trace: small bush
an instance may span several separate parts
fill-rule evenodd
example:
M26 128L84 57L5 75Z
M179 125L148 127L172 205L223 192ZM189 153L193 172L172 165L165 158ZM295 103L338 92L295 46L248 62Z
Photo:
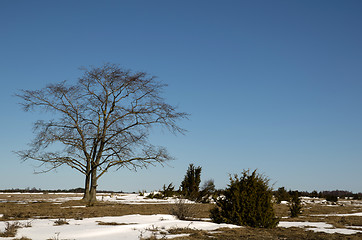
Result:
M256 170L250 174L249 171L243 171L242 176L239 178L236 174L234 177L230 177L230 186L224 191L224 195L216 199L216 207L210 211L212 220L217 223L226 223L240 225L244 225L252 227L271 228L277 226L278 220L275 216L273 208L272 197L273 197L272 192L268 185L269 181L265 176L258 174L257 175Z
M33 240L30 238L26 237L22 237L20 238L16 238L12 240Z
M170 214L175 216L180 220L185 220L190 219L195 216L196 204L189 204L185 202L185 199L180 199L176 201L176 202L170 209Z

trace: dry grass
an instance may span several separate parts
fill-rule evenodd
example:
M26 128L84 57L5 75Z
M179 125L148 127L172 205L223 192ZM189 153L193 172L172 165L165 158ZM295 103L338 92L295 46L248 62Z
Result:
M202 208L202 204L194 204L186 203L185 199L180 199L174 204L172 204L169 210L169 213L172 215L176 216L178 219L183 220L187 220L195 218L197 218L200 216L199 211L200 208Z
M318 204L308 204L303 207L303 211L302 215L296 218L292 218L282 219L288 221L297 221L320 222L325 222L331 224L337 228L347 228L350 226L362 226L362 217L356 216L329 216L327 215L340 214L349 214L358 212L362 212L362 208L360 205L354 206L356 205L343 205L329 206ZM275 206L276 214L279 217L289 217L288 206L279 204ZM321 216L315 216L319 214Z
M33 218L57 218L65 218L70 219L74 218L78 219L94 217L111 216L120 216L132 214L142 214L146 215L157 214L168 214L173 204L139 204L135 205L129 204L107 203L96 203L94 206L85 208L73 208L69 206L78 206L83 203L79 201L73 201L60 204L55 204L44 202L26 204L6 203L0 203L0 213L5 214L1 220L19 220ZM197 208L199 212L198 216L204 218L209 216L209 209L213 206L208 204L199 204Z
M302 240L335 240L339 239L344 240L358 240L362 238L362 234L350 235L336 234L318 233L310 231L306 231L301 228L279 228L269 229L257 228L244 227L240 228L222 228L215 231L209 231L199 230L187 228L177 228L168 230L167 236L179 234L188 234L188 236L182 237L176 237L171 239L180 240L202 240L206 239L221 240L237 240L242 239L257 240L261 239L266 240L274 240L276 239L293 240L297 239ZM141 238L142 240L146 240L165 239L162 237L156 237L156 235L152 235L151 237L147 238Z
M54 225L56 226L67 225L70 223L65 219L63 219L59 218L58 220L54 221Z
M247 239L252 240L260 240L258 239L269 240L279 239L292 240L296 239L305 240L333 240L337 239L348 240L357 240L362 238L362 234L351 235L333 234L321 233L317 233L310 231L306 231L300 228L284 228L264 229L256 228L245 227L241 228L233 229L226 228L211 232L203 231L198 230L186 237L177 237L172 239L179 240L199 240L203 239L224 240L224 239L231 240ZM178 234L182 233L182 231L179 231ZM187 230L185 233L189 233Z
M5 230L2 232L0 232L0 237L15 237L15 236L17 232L18 228L22 227L21 226L19 222L15 222L11 223L10 222L6 222L5 226Z
M113 226L120 225L128 225L137 224L135 223L124 223L110 222L97 221L98 225L109 225Z

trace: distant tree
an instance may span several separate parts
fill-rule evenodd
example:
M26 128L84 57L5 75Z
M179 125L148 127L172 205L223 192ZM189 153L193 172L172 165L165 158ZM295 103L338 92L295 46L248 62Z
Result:
M273 208L272 197L273 197L271 188L268 186L269 180L265 177L263 175L257 174L256 170L251 173L248 171L243 171L242 176L239 178L236 174L234 177L230 177L230 184L225 190L222 196L215 200L217 206L210 211L213 222L220 223L225 223L262 228L273 228L278 224L278 220L275 216Z
M280 187L275 193L275 198L276 196L277 203L281 203L281 201L288 201L290 200L290 196L288 192L286 191L284 187Z
M17 96L22 99L22 105L25 111L36 110L54 113L55 120L37 121L34 126L37 134L28 150L18 151L17 154L24 160L32 159L38 161L43 168L42 172L48 172L64 165L68 166L85 175L84 199L91 205L96 201L97 180L112 168L118 169L123 168L136 169L164 162L171 159L165 148L152 146L148 140L150 128L154 126L162 126L175 133L184 133L183 129L176 124L178 120L188 117L186 113L176 111L175 107L167 104L161 96L162 89L166 86L144 72L133 72L125 70L114 64L106 64L100 67L83 68L84 73L77 83L72 85L65 81L55 84L51 84L40 90L22 90ZM63 145L63 150L54 150Z
M301 202L298 191L295 191L290 194L291 196L289 208L291 215L290 215L292 218L297 217L301 214L302 207Z
M198 196L199 192L199 187L201 180L201 172L202 168L200 166L196 167L192 164L190 164L183 181L182 181L180 189L181 189L181 194L187 198L192 200L196 200Z
M199 192L198 201L200 201L206 203L210 201L210 198L212 198L216 190L215 187L214 180L212 179L205 181L202 187L201 186L201 191Z

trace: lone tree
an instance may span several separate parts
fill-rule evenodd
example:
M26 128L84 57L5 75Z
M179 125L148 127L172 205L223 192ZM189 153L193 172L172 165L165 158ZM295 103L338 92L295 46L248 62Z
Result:
M84 198L91 206L96 200L97 180L112 168L119 169L123 167L134 170L158 163L162 164L171 158L164 147L156 147L150 144L148 140L150 128L158 125L166 128L174 133L182 133L186 131L177 125L177 121L187 117L186 113L176 111L176 108L166 103L161 96L162 89L166 86L144 72L134 72L123 69L114 64L106 64L100 67L83 68L83 75L76 84L69 84L65 81L55 84L51 84L40 90L22 90L17 96L23 99L21 103L25 111L38 110L54 113L57 119L43 121L39 120L34 125L36 135L30 145L29 149L16 152L24 160L32 159L40 162L41 172L48 172L64 165L68 166L84 174L85 180ZM61 150L55 150L60 146L65 147Z

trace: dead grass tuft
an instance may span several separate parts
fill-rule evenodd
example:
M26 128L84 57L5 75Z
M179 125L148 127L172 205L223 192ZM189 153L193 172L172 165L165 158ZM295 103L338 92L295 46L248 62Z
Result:
M120 225L128 225L137 224L135 223L124 223L110 222L97 221L98 225L113 225L111 226Z
M6 222L5 225L5 230L2 232L0 232L0 237L15 237L15 236L17 232L18 228L21 228L21 226L19 222L15 222L11 223L10 222Z
M59 218L58 220L54 221L54 225L57 226L64 225L68 225L69 223L64 217L63 219Z

